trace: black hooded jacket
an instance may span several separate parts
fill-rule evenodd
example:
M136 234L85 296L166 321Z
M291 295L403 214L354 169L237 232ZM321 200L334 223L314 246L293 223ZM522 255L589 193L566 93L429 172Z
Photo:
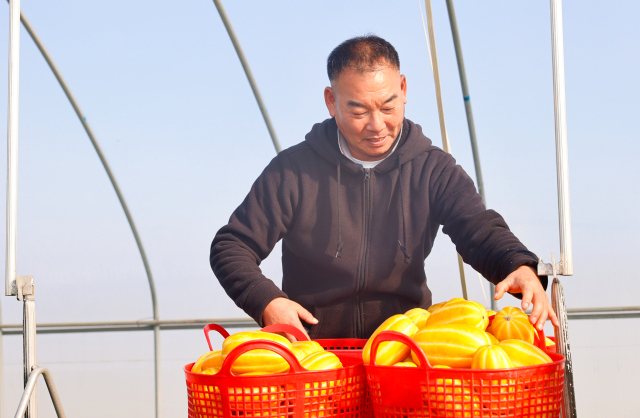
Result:
M402 137L394 153L372 169L364 169L341 154L338 146L336 119L328 119L312 128L305 141L279 153L255 182L246 198L216 235L211 246L210 263L223 288L236 304L262 325L262 313L269 302L277 297L286 297L302 305L320 321L310 328L310 338L368 338L386 318L416 307L428 308L433 302L426 281L424 262L430 252L440 225L455 244L464 261L496 285L521 265L537 265L537 257L516 238L498 213L486 209L470 178L451 156L435 146L422 132L421 127L405 118ZM259 266L281 238L283 274L282 290L262 274Z

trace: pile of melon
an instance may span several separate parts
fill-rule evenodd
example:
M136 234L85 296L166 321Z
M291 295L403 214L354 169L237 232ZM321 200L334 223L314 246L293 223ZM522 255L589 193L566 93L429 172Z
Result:
M269 341L274 342L289 350L306 370L324 370L337 369L344 366L336 355L325 350L321 345L314 341L300 341L292 343L286 338L276 334L259 331L248 331L234 334L225 339L220 350L211 351L201 356L193 365L191 372L212 375L217 374L220 370L225 359L233 349L243 343L251 341ZM238 376L265 375L288 372L290 368L289 364L282 356L268 349L255 349L242 354L234 362L231 366L232 374Z
M432 367L441 368L484 369L506 369L551 363L552 359L542 350L534 345L536 332L527 315L520 308L508 307L496 313L487 310L479 303L454 297L451 301L435 304L426 310L418 308L410 310L403 315L394 315L382 323L368 341L363 350L363 360L366 365L370 363L371 346L374 338L382 331L397 331L413 339L422 350ZM376 365L404 367L417 367L420 358L402 342L388 341L379 344L376 359ZM488 316L496 314L490 326ZM551 340L546 340L547 345L554 344Z

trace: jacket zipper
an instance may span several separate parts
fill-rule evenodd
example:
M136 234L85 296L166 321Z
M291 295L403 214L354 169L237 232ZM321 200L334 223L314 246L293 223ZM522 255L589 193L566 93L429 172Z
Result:
M370 205L370 175L371 169L367 168L363 170L365 171L364 181L364 190L365 194L364 211L364 240L362 248L363 248L360 275L356 292L356 331L359 338L365 338L361 316L359 292L363 288L365 283L366 261L369 227Z

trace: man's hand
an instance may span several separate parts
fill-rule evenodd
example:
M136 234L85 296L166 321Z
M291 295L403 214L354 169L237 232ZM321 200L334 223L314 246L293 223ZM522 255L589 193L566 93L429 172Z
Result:
M267 326L275 324L286 324L291 325L301 330L304 334L308 336L300 320L301 319L310 324L317 324L318 320L309 312L297 303L285 298L280 297L272 300L265 309L262 317L264 325ZM286 332L284 336L292 342L296 342L296 338Z
M494 299L499 300L507 291L511 293L522 293L522 309L526 310L532 302L534 307L530 316L530 321L541 331L548 317L555 327L560 327L555 312L551 306L546 293L534 269L528 266L521 266L509 275L501 282L496 286Z

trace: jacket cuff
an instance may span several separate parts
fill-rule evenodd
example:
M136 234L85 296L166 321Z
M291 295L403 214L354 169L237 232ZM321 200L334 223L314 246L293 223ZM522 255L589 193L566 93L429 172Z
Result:
M271 301L279 297L288 298L288 296L281 290L269 279L264 279L253 286L249 293L246 297L242 307L243 310L256 321L261 328L264 327L262 316L265 309Z

